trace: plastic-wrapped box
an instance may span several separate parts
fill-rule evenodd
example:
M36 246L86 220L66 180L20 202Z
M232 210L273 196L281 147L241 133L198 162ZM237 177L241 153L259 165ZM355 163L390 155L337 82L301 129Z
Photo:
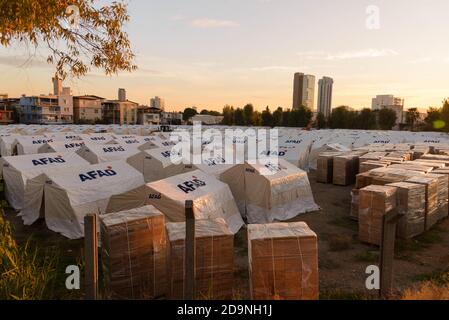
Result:
M426 199L425 225L426 230L429 230L433 225L437 223L439 219L438 200L438 186L439 184L438 177L433 177L429 175L420 175L406 180L406 182L421 184L426 187L425 193Z
M317 182L322 183L332 183L333 175L333 161L334 157L341 154L341 152L323 152L318 155L317 162L317 171L316 176Z
M369 161L360 162L359 167L359 173L363 173L374 169L387 167L389 165L387 162L377 161L367 160Z
M424 232L425 230L425 212L426 208L425 185L403 182L386 185L388 186L397 188L397 208L398 212L404 215L398 223L398 237L404 239L410 239Z
M371 184L380 185L384 185L397 182L401 182L413 177L420 175L423 175L423 172L393 168L389 167L376 169L367 172L371 179Z
M346 186L355 183L356 176L358 172L359 163L358 162L359 156L352 154L345 154L347 155L342 155L334 157L333 166L333 184L342 186Z
M318 299L319 291L317 235L303 222L295 222L293 223L279 223L255 225L248 225L248 251L250 275L250 286L251 298L257 300L271 300L275 299L290 300L309 300Z
M166 240L164 215L158 210L152 206L143 207L116 213L107 214L100 217L102 247L101 252L104 276L105 276L106 293L109 298L116 299L153 299L166 295Z
M371 185L360 190L359 219L359 239L363 242L380 246L382 237L383 218L385 214L396 208L396 188L388 186Z
M195 295L197 299L231 299L233 295L234 250L234 237L223 219L216 219L212 220L195 220L195 260L196 264L195 269L196 276L195 281ZM184 268L185 242L185 222L178 223L166 223L168 242L167 265L169 298L177 300L184 298L185 273Z
M438 220L444 219L444 218L448 216L448 210L447 206L448 200L448 175L446 174L439 174L436 172L431 172L433 173L426 175L429 177L433 177L438 179Z

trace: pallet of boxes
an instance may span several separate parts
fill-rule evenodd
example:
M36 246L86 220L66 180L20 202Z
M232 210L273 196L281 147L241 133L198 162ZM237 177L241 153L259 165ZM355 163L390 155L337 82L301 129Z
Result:
M318 299L318 258L317 235L303 222L295 222L293 223L281 223L248 225L248 252L250 276L250 288L251 298L257 300L311 300Z
M357 179L358 184L359 204L358 208L359 236L361 241L372 244L379 245L381 241L383 218L387 213L394 209L404 216L398 221L397 237L404 239L409 239L419 235L428 230L443 218L447 216L448 186L448 174L439 174L418 165L405 166L391 166L387 168L373 170L363 174Z

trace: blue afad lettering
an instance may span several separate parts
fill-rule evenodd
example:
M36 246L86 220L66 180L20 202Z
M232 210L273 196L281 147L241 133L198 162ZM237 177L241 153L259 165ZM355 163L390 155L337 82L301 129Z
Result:
M104 177L109 177L117 175L116 171L112 170L113 169L110 169L106 170L100 170L90 171L86 173L82 174L79 174L79 177L82 183L83 182L93 180Z
M139 142L139 141L135 139L136 140L125 140L124 142L127 144L138 144Z
M65 144L65 148L68 149L79 147L81 147L85 144L83 143L68 143L70 144Z
M277 156L281 157L285 156L286 152L282 151L263 151L262 150L261 155L270 156Z
M103 150L105 153L110 152L123 152L126 150L122 147L104 147Z
M63 163L67 162L61 157L57 157L53 158L48 157L48 158L33 159L32 162L34 166L45 165L56 163Z
M32 144L44 144L53 142L53 140L51 139L47 139L49 140L34 140L33 139Z
M182 183L183 184L178 184L178 188L180 189L187 194L194 191L200 187L206 186L206 183L203 181L196 178L193 179Z
M298 144L302 143L302 140L288 140L284 143L289 143Z

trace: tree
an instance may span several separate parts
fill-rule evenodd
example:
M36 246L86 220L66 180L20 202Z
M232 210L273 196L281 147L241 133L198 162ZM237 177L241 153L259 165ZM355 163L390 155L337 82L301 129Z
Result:
M340 129L352 129L355 122L354 120L356 116L356 112L349 110L350 109L346 106L340 106L338 107L333 109L329 120L329 124L330 128L335 129L339 128Z
M239 108L237 108L234 113L234 124L238 126L243 126L246 124L245 121L245 115L243 109Z
M419 113L417 109L418 108L410 108L406 113L406 122L408 126L409 126L411 131L414 131L415 125L415 124L419 118Z
M265 110L262 112L261 117L262 122L261 125L264 126L270 127L274 126L273 119L273 117L270 110L268 106L267 106Z
M186 121L190 121L188 120L197 114L197 111L195 109L191 108L186 108L183 113L183 120Z
M137 68L133 63L134 57L128 36L123 30L124 24L129 21L126 2L122 0L115 1L111 4L99 7L94 5L98 0L60 0L56 1L28 0L0 0L0 44L6 48L18 42L34 48L43 47L49 48L50 52L47 57L47 63L55 64L57 75L63 79L68 75L77 77L85 75L92 67L103 69L108 76L122 70L132 71Z
M324 129L326 126L326 119L323 113L321 112L320 111L317 115L315 123L315 127L319 129Z
M446 132L449 132L449 100L444 100L443 102L443 106L440 111L440 121L441 119L444 123L444 129L442 129Z
M243 110L245 122L246 125L249 126L253 125L253 116L254 108L252 104L248 104L244 106Z
M233 125L234 123L234 109L232 106L226 105L223 108L223 119L222 124L227 125Z
M427 112L427 116L424 121L425 121L425 125L426 123L425 129L429 131L436 130L440 131L445 125L445 124L441 119L441 114L439 109L437 108L430 107Z
M256 111L254 111L252 117L252 124L255 126L261 126L262 124L262 114L260 112Z
M283 127L287 127L291 126L290 123L290 118L291 112L288 108L286 111L283 111L282 118L282 125Z
M382 108L384 109L378 110L378 125L381 130L390 130L395 126L397 118L396 112L392 110L387 108Z
M355 123L355 128L359 129L370 130L376 129L377 125L376 121L376 117L375 113L373 113L371 109L365 108L360 111L361 112L357 115Z
M273 126L282 126L283 124L283 111L281 107L278 107L273 113L272 115L273 119Z

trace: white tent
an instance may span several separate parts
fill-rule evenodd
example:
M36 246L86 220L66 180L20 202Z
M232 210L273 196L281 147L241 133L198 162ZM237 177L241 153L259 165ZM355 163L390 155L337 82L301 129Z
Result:
M245 215L245 195L244 178L245 164L227 164L224 155L218 153L218 155L211 155L208 157L203 157L201 164L195 164L194 167L212 176L225 183L229 186L241 214Z
M124 161L116 161L68 169L64 171L52 172L47 173L47 181L44 192L45 200L45 218L48 228L71 239L81 238L84 234L83 221L85 215L91 213L103 214L122 211L143 206L145 201L145 188L142 174Z
M146 182L150 182L159 180L167 178L176 175L188 172L194 170L192 166L188 164L184 164L181 160L177 162L172 161L172 157L174 153L171 147L166 147L162 148L159 148L147 150L144 151L144 160L143 168L141 171L143 174ZM179 158L181 156L178 154Z
M234 199L228 185L205 173L199 170L195 171L175 176L147 184L147 204L153 205L161 211L170 222L180 222L185 221L185 200L193 200L195 219L202 220L209 220L223 217L231 231L235 234L244 224Z
M21 136L19 135L10 135L6 136L2 136L0 139L0 155L3 157L9 156L13 155L13 150L16 143L17 143L16 138Z
M247 218L249 223L270 223L274 221L284 221L293 218L299 214L319 210L314 200L307 173L286 161L279 159L277 163L271 162L252 164L247 163L245 171L245 187L246 209Z
M49 153L47 154L38 154L9 157L3 158L3 175L6 189L5 191L6 199L13 208L17 210L22 209L24 202L25 189L27 185L27 181L34 178L49 169L49 168L62 167L68 168L72 166L76 166L86 162L76 154L72 153Z
M96 164L106 162L121 160L126 160L131 157L141 152L136 146L131 146L120 144L86 144L75 152L91 164Z
M78 150L85 145L85 142L80 140L81 141L62 141L50 142L43 145L38 148L38 153L42 153L63 152L74 152Z
M47 138L44 136L21 136L16 138L16 140L13 152L17 154L18 155L37 154L38 152L38 148L43 145L47 143L56 141L55 139L51 138Z

